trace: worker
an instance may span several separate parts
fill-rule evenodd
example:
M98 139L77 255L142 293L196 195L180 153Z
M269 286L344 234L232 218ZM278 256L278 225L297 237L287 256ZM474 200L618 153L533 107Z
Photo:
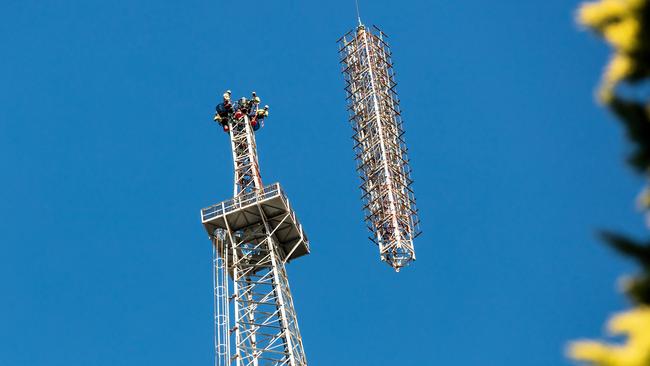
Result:
M267 105L265 105L263 109L258 109L257 112L256 117L259 121L260 119L262 120L267 117L268 117L269 113L269 106Z
M238 120L242 118L244 115L248 114L250 107L250 102L244 97L242 97L237 103L235 107L236 113L235 111L234 118Z
M232 91L228 90L223 94L223 101L222 103L226 110L232 110L231 96L231 92Z
M254 131L256 131L263 127L264 123L264 119L268 116L269 112L269 106L265 105L263 109L257 109L255 116L251 119L251 127L252 125Z
M216 108L216 112L214 117L214 121L220 124L224 130L224 132L228 132L229 126L229 122L230 116L232 112L232 106L228 109L223 103L219 103Z
M227 132L229 128L229 120L231 115L233 111L233 107L230 101L231 95L231 91L227 90L223 95L223 102L218 104L216 107L216 112L214 118L214 120L222 126L225 132Z
M222 118L228 116L228 114L232 113L233 109L231 104L221 103L219 103L216 107L216 114L222 117Z
M251 103L254 105L259 105L259 104L261 101L261 99L257 96L255 91L252 92Z
M254 119L259 108L259 104L261 100L258 96L257 96L255 91L253 91L252 94L251 98L249 102L249 109L248 113L249 119L252 121Z

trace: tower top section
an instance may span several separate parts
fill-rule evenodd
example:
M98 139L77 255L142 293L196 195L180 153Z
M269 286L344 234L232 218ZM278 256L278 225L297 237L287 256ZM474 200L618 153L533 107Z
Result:
M416 208L406 144L403 137L404 132L395 79L389 46L384 40L387 36L374 25L371 30L360 23L355 29L350 31L339 39L339 49L345 82L350 120L353 127L355 144L354 148L357 162L357 169L360 174L363 206L367 225L372 234L370 239L379 246L381 260L386 262L397 271L415 260L413 241L419 234L419 222Z
M253 91L250 98L242 97L235 102L232 101L232 92L228 89L223 95L222 100L216 107L214 119L230 137L234 166L234 196L244 195L253 192L259 192L263 189L256 147L255 132L264 126L264 122L269 113L269 106L260 107L261 98Z
M226 90L222 96L222 101L217 104L214 117L214 121L221 125L225 132L229 132L231 119L241 119L244 115L248 115L253 131L257 131L264 126L264 119L269 115L269 105L261 106L261 99L254 90L250 98L242 97L233 102L231 90Z

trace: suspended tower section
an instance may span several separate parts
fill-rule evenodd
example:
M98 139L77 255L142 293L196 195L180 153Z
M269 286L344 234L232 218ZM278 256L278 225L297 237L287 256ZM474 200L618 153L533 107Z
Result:
M307 364L285 267L286 263L309 253L309 242L286 195L278 183L263 186L260 174L254 130L258 130L268 106L263 109L258 107L259 99L254 94L250 102L243 98L233 105L230 104L230 92L224 93L224 102L218 106L215 118L229 135L234 165L234 198L201 210L202 222L213 244L215 327L215 353L217 366L303 366Z
M353 131L354 147L357 169L361 179L362 200L366 223L371 233L370 239L379 247L381 260L386 262L397 271L416 259L413 241L419 234L419 223L413 190L407 150L403 137L404 133L391 58L390 48L385 41L386 35L374 25L372 31L360 23L357 28L347 33L338 40L343 75L346 83L345 88Z

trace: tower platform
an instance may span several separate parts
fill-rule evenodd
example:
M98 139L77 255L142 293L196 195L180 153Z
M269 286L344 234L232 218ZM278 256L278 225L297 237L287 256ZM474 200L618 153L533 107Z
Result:
M264 187L262 191L250 192L201 210L202 224L210 236L217 229L223 229L233 232L260 225L266 221L273 233L274 240L282 250L283 260L287 262L310 253L309 242L292 208L286 195L278 182Z

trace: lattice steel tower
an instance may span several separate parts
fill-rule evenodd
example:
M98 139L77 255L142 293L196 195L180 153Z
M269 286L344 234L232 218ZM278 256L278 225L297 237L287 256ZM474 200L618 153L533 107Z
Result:
M416 209L406 145L403 138L404 132L398 98L395 89L396 85L389 46L385 41L386 36L379 28L367 29L360 21L358 27L342 36L338 42L345 81L350 119L354 132L353 138L358 171L362 182L361 188L366 223L373 236L369 238L379 246L381 260L385 261L397 271L415 260L413 240L419 233L419 223Z
M263 187L260 174L254 133L248 114L236 115L223 124L230 137L234 166L234 198L201 210L202 222L213 243L214 259L215 339L216 366L249 366L272 365L303 366L307 364L284 263L309 253L309 243L287 197L277 182ZM234 319L234 327L229 327Z

